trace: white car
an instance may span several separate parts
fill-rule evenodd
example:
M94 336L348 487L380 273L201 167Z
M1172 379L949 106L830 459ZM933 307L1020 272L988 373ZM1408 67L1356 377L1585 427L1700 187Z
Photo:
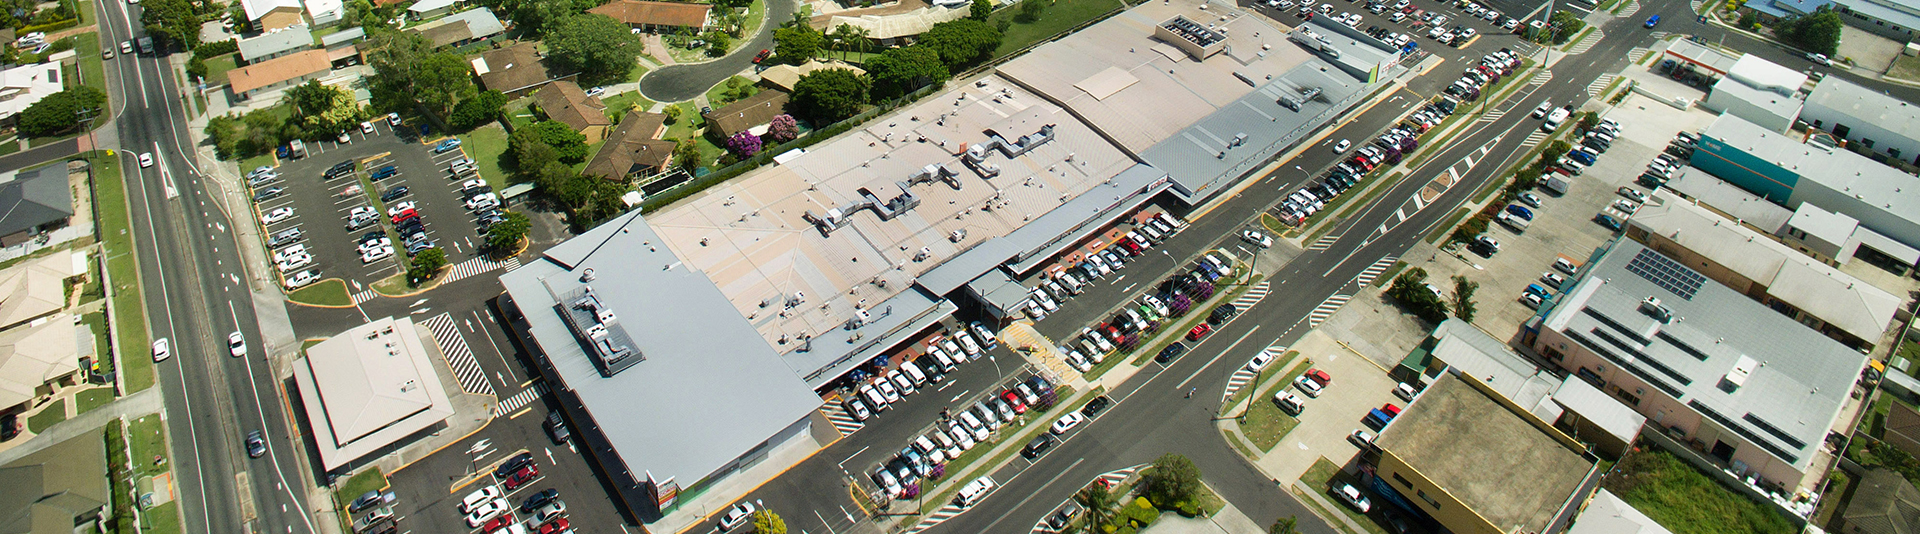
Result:
M1532 293L1523 292L1520 296L1519 299L1521 303L1531 309L1537 309L1544 304L1544 300L1539 296Z
M1412 402L1414 397L1419 393L1410 385L1403 382L1396 384L1394 394L1408 402Z
M138 157L139 164L143 168L151 167L153 165L154 161L151 153L141 153Z
M719 528L723 531L727 531L747 523L756 510L752 503L742 502L730 508L719 518Z
M1612 206L1615 208L1625 214L1630 215L1634 214L1640 206L1640 205L1624 199L1614 200Z
M603 86L599 87L596 87L586 90L585 93L588 96L599 96L605 93L607 88Z
M243 334L237 330L228 335L228 343L231 355L235 357L240 357L245 356L247 352L247 348Z
M365 134L374 134L374 128L371 122L363 121L360 125L360 130Z
M1152 295L1144 295L1141 302L1148 306L1161 316L1171 316L1170 308L1160 299Z
M274 173L275 169L271 166L261 166L251 171L247 175L248 178L254 178L260 176Z
M990 347L997 345L998 341L993 331L980 322L975 322L968 325L974 335L980 338L980 340L985 346Z
M1298 397L1290 393L1283 391L1275 393L1273 400L1283 411L1296 416L1303 412L1304 408L1304 401Z
M947 431L957 443L962 450L969 450L977 443L972 437L970 432L957 421L949 424Z
M1294 380L1294 385L1303 393L1312 398L1317 398L1322 391L1322 386L1308 376L1302 375Z
M349 218L359 218L376 216L378 214L378 210L370 206L358 206L349 211Z
M394 256L394 248L390 246L382 246L382 247L362 253L361 260L365 263L371 263Z
M294 213L294 207L281 207L263 214L261 219L264 224L272 224L286 220L292 217Z
M480 505L500 498L503 494L500 488L495 485L489 485L473 492L466 496L458 505L459 509L463 512L468 512Z
M976 358L981 351L980 346L966 331L962 330L955 333L952 337L958 340L960 345L968 356Z
M481 179L470 179L461 183L460 188L463 190L469 190L481 188L487 185L485 181Z
M1039 303L1045 311L1052 312L1058 309L1058 304L1044 291L1037 287L1029 290L1033 296L1035 301Z
M1083 373L1090 372L1093 366L1082 356L1078 352L1071 349L1066 349L1065 354L1065 359L1069 365Z
M401 122L401 118L398 113L389 113L386 118L387 122L392 126L398 126Z
M152 343L152 353L154 362L159 362L170 358L170 344L168 338L159 338Z
M1577 267L1570 261L1564 258L1556 258L1553 267L1569 275L1577 274Z
M299 288L310 284L320 278L318 271L312 270L307 270L288 276L285 281L286 285L289 289Z
M416 205L415 201L404 201L391 204L388 205L387 215L390 217L398 216L405 211L415 209Z
M1072 411L1061 417L1051 425L1051 432L1056 435L1064 434L1085 420L1085 416L1077 411Z
M1242 239L1261 248L1270 248L1273 244L1272 239L1260 232L1253 230L1244 230L1241 234Z
M487 194L476 196L466 202L466 207L470 210L476 211L499 206L500 202L498 196L492 192Z
M300 254L296 256L290 257L284 261L276 262L276 268L283 273L288 272L305 267L312 262L312 256L309 254Z
M1551 101L1544 101L1532 112L1532 117L1536 119L1542 119L1546 117L1548 113L1555 109Z
M1543 272L1540 279L1546 285L1555 289L1560 289L1565 282L1566 281L1564 277L1558 274L1550 272Z
M494 499L471 509L465 519L471 528L476 528L508 511L512 507L503 499Z
M365 254L379 249L383 247L391 248L392 244L391 239L387 237L381 237L376 239L363 242L359 244L356 250L358 253Z
M1370 511L1371 507L1370 500L1359 492L1359 490L1350 484L1342 483L1333 489L1334 493L1344 502L1358 511L1362 513L1366 513Z
M1254 356L1247 365L1246 368L1257 373L1262 370L1273 361L1274 357L1272 352L1263 350Z
M279 250L273 253L272 260L277 263L285 262L291 259L308 253L302 244L296 244Z
M1352 145L1351 141L1347 139L1341 139L1333 148L1333 152L1336 154L1344 154Z
M1637 190L1623 186L1618 189L1618 194L1639 203L1645 203L1648 198L1646 194Z

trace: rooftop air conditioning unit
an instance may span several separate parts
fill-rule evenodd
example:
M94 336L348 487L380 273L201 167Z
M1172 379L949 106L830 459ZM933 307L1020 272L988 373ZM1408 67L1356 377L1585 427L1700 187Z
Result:
M1639 310L1647 314L1662 323L1667 323L1671 321L1672 317L1672 312L1668 308L1664 307L1659 298L1649 296L1640 303Z

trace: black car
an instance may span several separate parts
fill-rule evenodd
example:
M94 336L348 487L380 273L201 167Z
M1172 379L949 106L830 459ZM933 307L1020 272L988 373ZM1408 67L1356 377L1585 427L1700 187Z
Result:
M1239 310L1231 303L1225 303L1215 308L1209 315L1209 321L1216 324L1225 322L1238 314Z
M1052 435L1048 433L1043 433L1032 440L1022 449L1021 454L1030 459L1036 459L1056 443Z
M403 185L401 186L396 186L385 191L381 196L382 202L391 202L407 195L409 192L409 188Z
M1182 355L1189 349L1181 342L1175 342L1162 350L1155 358L1156 361L1164 364L1168 363Z
M363 243L376 240L382 238L387 237L386 231L373 231L362 235L356 242Z
M259 202L277 197L283 193L283 189L280 187L272 187L257 192L254 198L255 202Z
M534 510L556 499L558 495L557 489L550 488L535 493L528 497L520 507L520 512L525 513L530 513Z
M331 179L342 175L351 173L355 167L353 160L339 162L325 172L325 177Z
M17 414L9 413L4 415L0 415L0 441L10 440L18 435L20 430L20 424L18 420Z
M1078 516L1082 509L1076 504L1071 502L1047 518L1047 525L1057 531L1063 531Z
M248 454L251 458L258 458L262 456L266 453L267 448L261 431L256 430L249 433L246 438L245 443Z
M1091 400L1081 409L1081 413L1088 418L1092 418L1096 416L1107 408L1111 406L1112 401L1109 397L1102 395Z
M559 412L549 412L545 422L542 424L556 445L565 445L570 438L570 432L562 416Z
M494 472L495 476L503 479L518 471L522 468L533 463L534 459L532 453L527 451L503 461Z

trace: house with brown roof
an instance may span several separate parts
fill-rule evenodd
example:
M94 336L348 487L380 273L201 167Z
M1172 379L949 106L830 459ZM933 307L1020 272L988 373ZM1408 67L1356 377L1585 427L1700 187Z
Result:
M588 95L572 81L556 81L541 88L533 94L540 111L549 119L563 123L584 135L588 145L604 140L608 128L613 124L606 114L606 106L598 97Z
M666 115L636 111L628 111L607 142L584 169L583 174L600 176L612 181L625 181L630 175L650 176L666 171L671 161L675 143L658 139L666 130Z
M810 60L800 65L791 65L783 64L765 68L761 73L761 82L766 86L789 92L792 92L799 79L818 70L829 69L844 69L860 75L865 75L866 71L847 63L836 60L825 62Z
M790 94L782 91L769 89L705 114L708 125L709 134L721 138L729 138L740 132L750 132L757 136L765 134L767 126L773 117L786 113L785 107L789 101Z
M247 100L264 93L302 83L322 76L331 71L332 65L326 50L306 50L228 71L229 87L237 99Z
M522 42L510 47L484 52L470 61L480 80L483 89L500 91L511 98L518 98L553 80L537 52L532 42Z
M1875 467L1863 477L1843 515L1843 528L1839 531L1848 534L1909 534L1920 533L1920 490L1916 490L1915 485L1894 470L1883 467Z
M671 32L683 27L698 31L711 23L711 6L706 4L636 0L615 0L588 10L588 12L608 16L635 29L652 32Z

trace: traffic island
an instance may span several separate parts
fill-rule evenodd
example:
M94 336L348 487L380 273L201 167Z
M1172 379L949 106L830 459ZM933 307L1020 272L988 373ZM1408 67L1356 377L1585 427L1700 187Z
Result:
M338 308L350 307L354 305L345 282L337 277L316 282L307 287L290 292L287 298L289 302L308 306Z

